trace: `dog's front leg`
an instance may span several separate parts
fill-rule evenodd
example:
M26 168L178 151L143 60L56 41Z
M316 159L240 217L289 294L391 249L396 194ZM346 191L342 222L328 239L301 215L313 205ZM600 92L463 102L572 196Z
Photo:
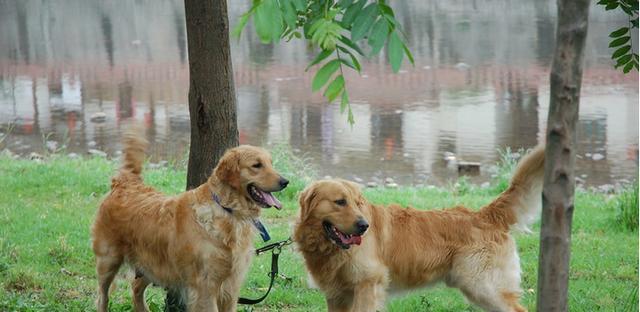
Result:
M211 288L207 287L191 287L188 291L189 301L188 299L187 310L189 312L219 312L217 298L219 294L220 287Z
M353 291L342 291L337 294L331 297L326 297L328 312L351 312L353 308L354 299L354 295Z
M366 312L377 311L381 309L378 305L384 301L384 295L381 290L381 286L379 283L372 281L367 281L356 285L354 291L354 300L353 307L352 311L357 312Z

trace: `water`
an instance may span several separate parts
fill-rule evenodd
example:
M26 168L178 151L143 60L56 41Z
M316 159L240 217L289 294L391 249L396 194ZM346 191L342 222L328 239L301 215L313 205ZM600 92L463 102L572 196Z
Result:
M351 128L337 106L326 104L320 95L310 93L312 74L303 70L314 53L301 42L261 45L251 27L231 46L239 109L240 142L269 146L286 143L318 169L321 174L375 182L391 176L401 184L447 184L458 177L457 168L444 162L445 155L481 164L481 174L470 179L479 184L491 178L492 167L500 157L496 149L531 147L539 141L545 131L549 94L549 68L553 50L556 15L555 1L434 1L418 0L393 2L400 22L404 25L415 60L415 66L404 65L399 74L393 74L383 56L365 62L363 75L348 75L347 83L357 123ZM0 126L11 133L0 146L23 155L65 145L67 152L84 153L93 148L114 155L120 148L118 141L122 120L132 117L144 121L152 146L152 161L183 159L187 150L189 126L187 105L188 71L183 5L181 0L113 2L82 0L58 2L26 1L0 1ZM611 67L608 33L628 23L624 16L593 6L591 12L586 51L579 124L577 174L588 185L601 185L638 177L638 74L624 75ZM251 1L229 1L232 26ZM91 121L102 114L104 122Z

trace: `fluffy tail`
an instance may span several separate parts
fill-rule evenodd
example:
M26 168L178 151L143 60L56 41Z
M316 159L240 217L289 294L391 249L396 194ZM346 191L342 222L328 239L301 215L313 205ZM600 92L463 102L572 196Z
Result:
M141 174L143 163L145 158L145 154L148 143L143 134L143 127L140 125L131 125L125 132L122 139L123 145L122 164L120 170L121 173L131 173L137 175Z
M480 213L492 221L498 224L502 224L509 228L515 228L526 232L530 232L528 226L537 220L541 210L542 204L542 190L544 175L544 157L545 149L543 144L534 149L520 160L511 179L509 188L499 195L493 202L481 209Z

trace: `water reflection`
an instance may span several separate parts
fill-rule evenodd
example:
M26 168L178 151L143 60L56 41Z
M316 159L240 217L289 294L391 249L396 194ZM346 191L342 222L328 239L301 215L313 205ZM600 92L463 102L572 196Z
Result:
M509 146L516 149L535 146L544 132L549 99L548 68L553 50L555 26L555 1L522 2L507 0L471 5L466 1L407 1L395 3L398 18L403 24L417 62L415 67L405 66L399 74L392 74L383 56L366 61L363 76L351 74L346 77L357 125L350 127L336 105L326 105L319 95L310 93L311 74L303 70L314 51L302 43L262 45L250 28L232 47L239 106L238 117L240 142L265 145L287 143L310 160L322 174L377 181L393 176L399 183L447 183L458 176L455 166L447 166L444 155L455 155L456 159L482 163L482 175L471 179L476 182L487 180L498 157L496 149ZM153 161L164 158L179 159L185 156L189 139L187 44L182 0L136 1L119 4L94 0L57 2L26 1L0 2L0 125L5 129L12 125L12 133L3 146L23 155L57 145L79 154L95 148L114 155L119 149L118 139L122 120L132 118L144 121L152 147ZM607 45L609 31L626 23L625 17L593 7L586 50L584 82L579 125L579 177L591 185L636 178L638 141L638 75L622 75L612 68ZM249 2L230 2L231 24L247 7Z

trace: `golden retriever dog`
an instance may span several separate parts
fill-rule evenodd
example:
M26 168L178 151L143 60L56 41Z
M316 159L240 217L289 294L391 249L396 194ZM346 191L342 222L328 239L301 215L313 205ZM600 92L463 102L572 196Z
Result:
M108 310L109 287L123 262L135 269L137 277L132 281L133 303L135 311L148 311L144 298L145 288L151 283L173 289L182 295L189 311L235 311L240 287L253 255L253 238L256 233L262 208L274 207L280 210L281 204L270 192L281 191L289 182L274 170L270 154L263 149L247 145L229 149L223 156L207 181L195 189L173 196L165 195L144 184L140 175L145 155L146 141L133 131L125 135L122 167L112 180L111 190L99 207L92 229L93 249L95 254L99 291L96 310L103 312Z
M295 226L293 239L303 255L306 267L313 281L325 295L329 311L368 311L383 310L387 293L398 293L431 285L442 280L450 287L458 288L471 302L488 311L527 311L519 304L521 271L515 242L510 232L515 227L525 227L534 221L540 209L544 162L544 148L538 147L520 161L510 182L510 186L492 202L476 212L460 206L443 210L424 211L392 205L384 207L368 203L364 198L357 184L339 179L315 181L300 194L300 214Z

